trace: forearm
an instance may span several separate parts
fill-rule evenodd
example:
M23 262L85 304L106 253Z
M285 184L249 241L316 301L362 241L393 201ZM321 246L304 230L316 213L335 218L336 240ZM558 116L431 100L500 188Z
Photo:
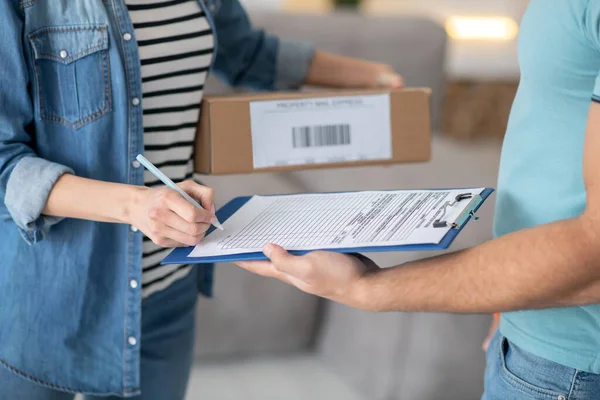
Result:
M53 187L43 212L45 215L89 220L101 222L129 223L130 210L137 200L141 192L147 188L122 184L112 183L82 178L67 174L62 176Z
M360 302L367 308L383 311L426 311L468 313L500 312L524 309L537 309L600 303L600 239L594 229L595 222L585 217L581 217L516 232L464 251L411 263L380 271L365 278L359 291Z

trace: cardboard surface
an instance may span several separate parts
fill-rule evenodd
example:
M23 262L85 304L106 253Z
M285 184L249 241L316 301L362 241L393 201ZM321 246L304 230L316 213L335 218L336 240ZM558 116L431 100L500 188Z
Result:
M401 163L424 162L430 160L431 150L431 133L430 88L410 88L398 90L321 91L313 93L282 93L240 94L221 96L208 96L204 98L196 139L195 160L195 172L202 174L220 175L229 174L239 174L268 171L291 171L321 168L334 168L365 165L385 165ZM383 160L368 160L302 165L290 165L255 169L253 160L250 103L254 101L305 99L332 97L362 96L389 93L392 135L392 158Z

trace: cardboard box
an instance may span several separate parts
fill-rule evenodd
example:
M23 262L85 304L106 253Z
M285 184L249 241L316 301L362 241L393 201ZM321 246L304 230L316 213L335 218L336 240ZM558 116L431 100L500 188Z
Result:
M506 131L511 109L518 89L519 83L518 79L501 81L494 79L492 80L460 80L448 82L445 95L442 119L442 131L444 135L454 139L467 140L480 139L484 137L490 137L503 138Z
M289 171L322 168L421 162L430 160L431 149L431 134L430 89L422 88L396 90L372 90L300 93L274 93L210 96L204 98L201 117L196 138L195 158L195 172L203 174L238 174L267 171Z

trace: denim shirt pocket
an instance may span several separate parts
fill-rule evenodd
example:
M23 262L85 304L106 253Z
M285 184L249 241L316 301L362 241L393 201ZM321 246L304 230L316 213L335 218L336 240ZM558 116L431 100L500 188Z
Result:
M79 25L77 26L59 26L43 28L28 35L34 58L35 82L37 94L36 108L41 119L61 124L71 129L78 129L112 111L112 101L108 47L108 27L103 25Z

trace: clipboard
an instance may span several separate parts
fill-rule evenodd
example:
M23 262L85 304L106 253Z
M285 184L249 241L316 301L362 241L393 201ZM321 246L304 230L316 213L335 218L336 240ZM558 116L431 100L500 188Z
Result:
M466 198L460 201L470 201L470 203L454 222L448 224L442 218L434 222L441 228L450 227L449 231L438 244L431 243L391 246L354 247L350 248L330 249L325 250L344 254L357 253L400 252L445 250L449 248L453 242L470 220L477 220L476 213L494 191L492 188L486 188L480 194ZM263 252L256 252L228 255L205 257L188 257L194 247L176 248L163 260L161 264L206 264L248 261L255 261L268 260ZM222 224L235 213L253 197L247 196L233 199L215 213ZM295 255L303 255L316 250L302 251L296 250L289 253ZM212 227L207 233L208 237L216 228ZM429 189L433 190L445 190L443 189Z

